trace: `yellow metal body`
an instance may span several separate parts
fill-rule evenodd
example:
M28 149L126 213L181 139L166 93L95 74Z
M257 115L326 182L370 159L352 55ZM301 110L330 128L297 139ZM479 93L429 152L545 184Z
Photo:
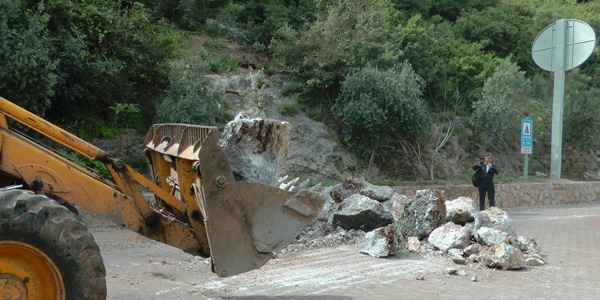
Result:
M139 190L138 185L147 189L156 195L174 204L181 204L178 200L126 165L117 160L112 159L101 150L90 144L0 97L0 125L0 162L0 170L11 178L19 178L33 190L47 195L53 198L77 205L150 238L177 247L195 255L209 256L205 233L199 236L205 240L204 244L199 240L191 227L152 208ZM47 137L89 158L103 161L112 175L116 184L111 183L60 155L9 129L4 115L26 125ZM148 226L147 221L153 218L156 223ZM206 245L202 251L202 244ZM121 168L118 172L117 167Z
M257 183L237 183L232 174L227 157L218 144L219 139L217 127L177 124L158 124L152 126L145 138L145 151L152 174L151 181L118 159L108 156L105 152L5 99L0 97L0 188L17 179L33 191L46 195L64 204L75 204L145 236L181 249L189 253L212 258L213 270L218 276L228 276L258 268L273 256L269 253L287 245L303 230L322 207L324 199L317 194L307 190L291 192ZM17 121L59 144L87 157L105 163L115 183L109 182L68 159L9 128L7 118ZM146 199L140 189L154 194L154 199Z

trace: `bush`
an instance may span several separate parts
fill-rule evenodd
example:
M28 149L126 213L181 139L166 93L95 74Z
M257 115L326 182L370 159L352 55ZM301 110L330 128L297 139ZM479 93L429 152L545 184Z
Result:
M291 100L283 103L279 106L279 113L283 115L292 116L296 115L298 110L297 106L297 102L295 100Z
M207 34L212 37L225 37L229 34L226 28L220 24L216 22L211 22L205 27L204 32Z
M344 126L343 133L345 144L359 156L364 158L373 152L385 153L384 147L397 145L401 140L410 141L418 141L428 136L431 126L431 118L421 97L423 92L424 82L414 71L409 63L405 63L394 69L383 71L373 68L366 68L348 75L342 85L342 91L333 108L335 113Z
M224 46L223 45L219 40L215 40L211 39L212 40L207 40L202 43L203 47L213 50L216 49L220 49Z
M175 24L179 27L188 30L196 30L204 24L207 18L213 16L216 8L226 1L202 0L183 0L179 1L165 0L137 0L147 6L152 12L152 17L156 19L160 18L164 18Z
M587 91L575 92L568 96L565 102L564 107L563 145L568 145L571 147L583 150L590 149L594 149L598 146L600 137L600 116L595 108L600 107L600 89L593 88Z
M289 95L293 93L300 93L302 90L302 84L297 82L289 82L291 83L284 84L281 90L282 95L287 96L285 95Z
M202 61L190 63L188 68L183 62L177 61L171 64L171 70L169 78L171 83L169 88L166 92L166 96L158 106L156 114L156 121L159 123L182 123L202 125L211 125L216 126L217 122L221 120L222 95L222 91L214 88L209 78L205 77L204 65Z
M514 141L519 138L519 114L514 104L519 95L522 96L526 91L528 83L523 72L519 68L509 57L497 66L492 76L486 80L481 96L481 100L473 103L473 113L471 120L477 134L480 134L484 139L485 145L490 146L505 142Z
M322 121L324 113L323 110L323 104L321 103L319 103L309 108L308 115L310 118L316 121Z
M398 18L391 2L386 0L363 0L357 1L341 0L322 2L321 13L307 30L300 30L292 26L285 24L276 31L269 47L273 53L274 61L274 66L303 78L306 91L318 94L330 91L337 93L341 82L349 71L359 69L368 65L390 67L397 63L401 50L395 40Z
M138 104L124 103L116 103L115 106L108 107L115 112L115 118L116 128L130 128L134 129L139 132L143 128L143 123L141 117L140 109Z
M252 53L261 53L265 51L266 50L266 46L263 44L257 41L251 46L250 51Z
M72 119L73 125L63 125L71 132L75 132L77 136L85 140L91 140L95 138L106 138L108 139L118 137L118 130L115 125L116 124L109 119L86 111L79 111L80 113L76 119Z
M239 66L239 64L233 60L229 54L222 54L218 56L216 60L212 61L209 62L209 67L211 71L217 73L228 72L236 70Z
M25 1L9 0L0 2L0 95L4 95L33 112L42 115L51 120L66 120L77 118L79 109L92 111L104 117L110 117L109 107L118 101L139 104L146 120L150 120L154 113L157 98L167 86L167 62L174 57L177 42L180 35L162 20L151 19L149 11L138 2L105 1L101 0L77 1L56 0L44 1Z
M216 16L217 20L231 27L230 34L234 39L242 42L245 46L252 47L254 44L268 45L272 38L275 31L283 24L296 29L300 28L313 19L316 8L315 1L309 0L284 1L280 0L251 0L249 1L221 1L219 2L226 3Z
M49 17L45 12L42 5L26 10L21 8L21 1L2 1L0 7L0 95L30 111L42 116L47 109L51 106L51 102L55 95L55 88L58 82L58 72L57 68L59 61L53 53L55 49L50 38L45 33L48 25Z

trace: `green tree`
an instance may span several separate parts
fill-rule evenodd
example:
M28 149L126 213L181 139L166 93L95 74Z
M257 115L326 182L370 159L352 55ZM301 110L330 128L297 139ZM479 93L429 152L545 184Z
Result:
M239 36L240 41L247 46L255 46L259 44L267 47L277 29L284 25L288 26L294 29L301 29L314 20L317 5L311 0L250 0L243 3L236 2L228 4L226 12L222 17L226 17L223 21L227 22L230 26L232 23L244 31Z
M368 65L384 67L390 67L397 63L401 52L398 48L398 44L394 42L395 29L398 21L397 12L389 0L360 0L356 1L344 0L336 0L325 3L320 7L321 13L307 31L297 30L290 26L281 27L270 45L277 66L282 70L304 79L306 91L322 95L335 96L339 90L341 82L349 71L362 68Z
M385 148L398 146L401 141L417 142L426 137L431 129L431 119L422 97L424 82L414 71L409 63L404 63L396 68L384 71L373 68L364 68L363 70L350 73L342 85L342 90L333 108L337 116L343 125L343 135L344 143L361 158L386 153Z
M140 129L139 126L141 122L139 104L123 103L116 103L115 106L111 106L110 109L114 111L115 117L114 116L115 127L118 133L119 137L121 141L121 156L125 155L124 154L124 143L123 134L122 130L128 128L139 127L135 129Z
M433 55L430 57L432 66L424 73L429 75L424 77L428 83L428 91L430 99L434 100L439 99L443 99L445 93L457 93L463 95L465 99L464 105L469 105L478 98L485 80L490 76L500 60L492 54L485 52L480 44L476 43L471 43L462 39L448 37L437 40L433 45Z
M106 1L100 0L78 1L63 0L33 1L6 0L0 2L0 79L0 94L8 95L26 108L40 114L46 113L47 119L83 123L83 119L107 119L111 113L108 108L118 102L139 104L146 120L151 120L154 114L156 98L167 87L167 62L174 57L178 35L164 21L151 19L148 10L138 2Z
M520 116L515 105L517 98L522 97L527 91L528 82L525 76L525 72L520 69L510 58L505 58L496 68L492 76L486 80L481 96L481 100L473 103L473 113L471 117L471 121L475 129L476 133L482 137L484 145L490 147L503 144L507 147L507 142L514 141L518 138Z
M453 28L457 35L470 42L481 44L483 50L496 56L501 57L506 57L510 55L514 55L515 61L522 69L530 73L537 68L531 58L531 43L541 28L533 28L531 25L532 12L520 10L516 9L512 6L501 4L496 6L486 8L482 10L475 10L461 15L457 20Z
M102 111L116 102L139 104L146 120L153 116L156 100L168 84L167 62L173 58L179 36L164 21L149 22L149 12L141 5L135 2L130 6L123 7L119 2L93 0L84 2L79 6L67 1L54 0L56 5L53 9L53 24L56 28L55 32L61 40L72 38L80 39L83 44L82 51L76 54L80 59L77 70L82 70L81 74L65 74L65 83L82 82L85 91L81 98L76 99L76 105L95 111ZM58 101L57 105L62 105L60 111L71 111L67 105L72 104L66 101Z
M596 108L600 107L600 89L593 88L588 90L574 92L566 97L564 108L563 144L567 151L572 152L572 150L591 150L598 146L600 138L600 115Z
M594 29L597 36L600 28L600 2L596 1L587 2L568 5L563 5L564 11L564 15L570 18L578 19L587 23ZM597 48L592 55L582 64L575 69L579 72L589 77L590 86L600 90L600 57ZM568 72L572 74L572 71Z
M192 30L197 30L204 24L207 18L212 16L216 12L218 8L224 5L226 1L204 0L138 0L150 9L151 15L154 19L159 19L163 18L183 29Z
M398 9L404 11L409 12L414 15L419 14L425 16L426 18L439 17L443 18L445 20L454 22L456 19L467 11L482 9L486 7L495 5L500 1L478 0L455 1L453 0L430 0L426 1L418 0L392 0Z
M170 87L166 92L166 96L158 106L156 113L156 122L161 123L183 123L201 125L217 125L217 121L221 120L222 91L213 87L210 79L204 76L205 72L205 66L202 61L198 61L191 63L187 66L183 61L176 61L171 64L170 81Z
M391 43L395 46L387 53L397 53L392 56L383 55L390 60L382 59L372 64L382 67L389 66L390 61L407 60L413 65L415 70L426 82L426 89L425 96L431 104L445 98L449 93L462 95L465 100L460 108L452 107L456 111L463 111L470 114L470 107L473 101L479 98L485 79L489 77L500 60L492 54L485 52L480 44L471 42L455 36L451 29L451 25L445 22L435 25L424 19L419 15L410 17L407 21L399 23L393 30Z
M455 21L460 15L466 11L474 10L483 8L487 6L495 4L498 1L482 0L469 0L465 1L443 0L430 0L425 2L427 3L426 8L428 16L433 16L438 15L449 21Z
M57 66L59 61L53 54L54 47L51 40L46 34L46 29L48 25L49 15L45 13L43 4L39 4L29 9L23 9L22 1L13 0L0 2L0 95L34 113L42 115L51 105L52 100L55 95L55 87L58 81L58 73Z

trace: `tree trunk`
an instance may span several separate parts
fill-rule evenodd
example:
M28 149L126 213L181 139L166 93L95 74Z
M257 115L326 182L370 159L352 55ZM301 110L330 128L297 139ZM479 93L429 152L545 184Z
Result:
M375 147L374 149L373 147L371 156L368 166L368 168L366 176L367 179L370 178L371 168L372 164L374 160L375 151Z

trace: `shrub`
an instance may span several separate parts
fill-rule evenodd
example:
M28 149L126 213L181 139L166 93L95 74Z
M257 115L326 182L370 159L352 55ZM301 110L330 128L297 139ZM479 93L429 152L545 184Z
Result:
M211 39L209 40L207 40L202 43L203 47L213 50L216 49L220 49L224 46L223 45L220 41Z
M333 108L344 126L343 134L345 144L359 156L363 158L373 152L383 153L383 147L398 145L399 141L417 141L428 136L431 126L431 118L421 97L423 92L424 82L414 71L409 63L405 63L393 69L383 71L373 68L366 68L348 75L342 85L342 91Z
M492 76L486 80L480 100L473 103L473 113L471 121L477 133L484 136L484 143L489 146L514 140L519 137L519 114L514 104L518 95L525 93L528 84L523 71L520 71L519 67L508 58L507 58L496 67Z
M310 118L316 121L321 121L323 117L323 105L322 103L318 103L318 104L309 108L308 114Z
M568 145L574 148L584 149L587 147L592 149L599 144L600 134L600 116L595 108L600 107L600 89L593 88L586 91L575 92L568 96L565 102L564 109L563 145Z
M297 82L292 82L284 84L281 90L282 95L287 96L285 95L289 95L293 93L298 93L302 91L302 84Z
M217 59L208 63L211 71L217 73L234 71L235 70L239 67L239 64L233 60L229 54L222 54L217 57Z
M3 3L0 2L0 48L0 95L34 113L41 115L51 106L51 102L55 94L55 89L58 82L58 73L56 69L59 61L53 53L55 49L50 38L45 33L48 25L49 17L44 11L42 5L27 11L21 7L21 1L7 1Z
M27 1L9 0L0 2L0 93L33 112L52 120L67 120L79 117L78 109L88 110L107 118L111 112L107 109L117 101L140 104L145 117L153 116L156 100L166 86L167 80L166 63L174 57L179 34L163 20L150 18L150 14L146 7L135 1L107 1L99 0L77 1L54 0L50 1Z
M204 32L207 34L212 37L220 37L218 36L224 37L228 35L228 32L226 28L222 25L216 22L211 22L205 27Z
M158 106L156 114L156 121L166 123L182 123L202 125L217 125L217 121L221 120L221 109L223 100L221 91L213 87L210 79L204 76L205 72L201 61L190 63L188 67L182 62L177 61L171 64L171 70L169 78L171 83L169 88L166 92L166 96Z
M76 123L72 126L73 133L75 131L77 136L85 140L90 140L97 137L104 138L113 138L118 136L118 131L113 122L96 114L86 113L88 112L84 112L79 115L79 117L73 121Z
M283 115L292 116L296 115L298 110L297 106L297 102L295 100L291 100L283 103L279 106L279 113Z
M141 117L140 109L138 104L126 103L115 103L115 106L108 107L115 112L115 122L117 128L131 128L139 131L143 128L143 123Z
M398 61L401 50L398 43L393 42L397 30L396 26L399 19L391 2L386 0L362 0L358 1L342 0L335 1L323 1L319 8L320 14L307 30L301 30L288 24L279 27L271 41L269 48L273 53L274 65L279 67L283 70L297 75L305 80L305 89L310 92L319 93L339 89L339 84L350 70L361 68L369 64L379 66L391 66Z
M253 53L261 53L265 51L266 50L266 46L263 44L257 41L250 47L250 52Z

